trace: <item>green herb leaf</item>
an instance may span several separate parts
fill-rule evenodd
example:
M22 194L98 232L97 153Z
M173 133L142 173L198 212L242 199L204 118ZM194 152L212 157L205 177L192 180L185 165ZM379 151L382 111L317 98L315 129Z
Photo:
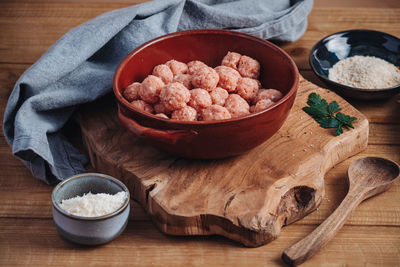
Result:
M316 105L316 104L321 102L321 99L319 95L313 92L314 93L312 93L309 95L307 104L311 106Z
M352 117L348 115L343 114L343 113L340 112L336 114L336 119L340 121L342 124L352 128L354 128L354 125L353 127L352 122L356 120L357 119L356 117Z
M335 132L337 136L338 136L343 133L342 125L340 123Z
M329 115L333 116L333 114L341 110L341 109L336 101L333 101L329 104L328 109Z
M320 122L320 126L324 128L337 128L339 125L339 121L334 118L321 117L319 118L314 118L319 124Z
M324 117L324 113L321 112L320 109L317 108L313 106L309 107L311 106L307 107L303 107L303 110L307 113L314 118Z
M326 128L336 128L335 135L339 135L343 133L343 126L354 128L353 123L357 118L338 112L343 109L341 109L336 101L332 101L329 105L325 99L321 99L320 95L315 93L311 93L308 98L307 102L308 106L302 108L304 112L305 112L315 119L321 127Z
M315 93L311 93L309 96L307 103L307 104L315 110L314 112L316 115L317 116L321 116L328 115L328 104L325 99L321 99L320 95L319 95Z

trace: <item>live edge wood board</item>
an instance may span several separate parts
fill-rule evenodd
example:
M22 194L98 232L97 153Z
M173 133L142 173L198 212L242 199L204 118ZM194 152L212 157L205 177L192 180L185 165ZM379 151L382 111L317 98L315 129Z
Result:
M263 245L277 238L283 226L300 219L316 209L324 196L324 174L336 164L365 149L367 145L369 126L366 117L336 94L328 90L320 88L306 80L301 79L295 103L285 123L277 133L264 143L243 155L220 160L190 160L169 155L154 148L134 136L119 124L116 114L116 106L112 103L88 108L80 112L80 122L83 138L92 164L97 171L111 175L123 181L128 187L132 197L142 205L162 232L173 235L222 235L251 247ZM308 95L314 91L329 102L335 100L339 103L345 113L358 118L354 125L354 129L346 130L339 136L334 136L334 129L323 129L300 108L306 105Z

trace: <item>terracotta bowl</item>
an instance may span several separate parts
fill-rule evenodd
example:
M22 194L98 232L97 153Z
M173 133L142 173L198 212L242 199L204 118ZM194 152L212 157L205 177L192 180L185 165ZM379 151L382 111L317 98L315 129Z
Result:
M165 35L148 42L139 47L129 54L121 63L117 69L114 77L113 86L118 105L118 116L121 123L135 135L160 149L175 155L191 158L211 159L220 158L241 154L257 146L265 141L278 131L286 119L295 99L299 81L298 69L293 61L282 49L267 41L254 36L233 31L219 30L190 30ZM159 118L153 115L133 108L121 93L129 84L136 81L140 82L152 72L153 67L172 59L187 63L193 60L199 60L213 67L218 66L228 51L236 52L257 59L261 65L261 71L260 80L264 88L272 88L279 89L285 96L275 105L261 112L238 118L216 121L206 121L184 122Z

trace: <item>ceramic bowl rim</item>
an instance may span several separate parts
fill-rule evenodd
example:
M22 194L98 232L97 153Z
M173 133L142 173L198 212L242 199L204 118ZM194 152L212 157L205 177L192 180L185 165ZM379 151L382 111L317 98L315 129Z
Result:
M299 83L299 72L297 66L291 57L281 48L269 41L253 35L236 31L217 29L194 29L190 30L180 31L167 34L157 37L141 45L129 53L119 64L114 74L113 83L113 89L114 95L117 99L118 105L121 105L131 111L136 112L148 118L155 120L167 122L171 124L182 125L203 125L228 124L239 121L247 120L265 113L278 107L283 103L289 100L297 91ZM197 35L200 34L212 34L233 35L244 38L261 43L268 46L273 50L281 55L288 60L288 63L294 74L294 78L289 90L278 102L264 110L256 113L252 113L245 116L235 118L211 121L183 121L161 118L149 113L133 108L117 88L119 88L117 80L118 81L121 75L123 69L133 56L155 43L168 39L184 35Z
M52 203L54 208L63 215L73 219L85 221L96 221L105 220L116 216L121 213L129 206L130 202L130 193L128 189L122 182L115 178L111 176L105 174L97 173L83 173L72 176L56 185L52 192ZM126 193L126 198L123 204L116 210L110 213L100 216L96 216L92 217L75 215L68 212L61 208L55 199L56 195L61 188L67 185L70 181L78 179L83 179L87 177L91 177L103 179L110 181L120 186L122 190Z
M335 81L331 80L325 76L320 74L316 69L314 64L312 60L313 56L313 54L318 46L319 46L333 36L345 33L360 32L373 32L381 34L386 35L396 40L400 43L400 39L397 37L392 35L385 32L373 30L365 29L352 29L350 30L345 30L330 34L326 36L321 39L311 48L309 56L309 66L310 64L312 70L319 78L328 83L330 83L336 86L355 91L364 92L368 92L372 93L377 92L385 92L393 90L397 90L400 88L400 84L391 87L376 89L369 89L363 88L353 87L335 82ZM393 63L389 62L390 63L394 65Z

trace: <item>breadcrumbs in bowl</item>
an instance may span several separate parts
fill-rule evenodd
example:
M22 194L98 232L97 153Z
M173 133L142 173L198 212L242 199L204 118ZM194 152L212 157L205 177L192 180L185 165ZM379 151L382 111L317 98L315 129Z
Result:
M400 39L387 33L370 30L349 30L332 34L323 38L311 49L309 61L312 69L319 79L326 83L329 87L345 97L354 98L365 100L375 100L390 97L400 92Z
M115 74L113 88L118 104L118 115L121 123L135 135L153 145L172 154L185 157L206 159L227 157L243 153L267 140L282 126L293 104L297 90L299 78L298 70L293 61L283 50L267 41L254 36L233 31L217 30L191 30L166 35L155 39L136 49L122 61ZM170 69L174 74L173 82L166 85L159 93L160 102L153 105L154 112L150 113L132 106L130 101L123 94L124 90L136 81L140 83L153 72L154 67L162 64L171 65ZM255 100L260 87L267 89L273 88L281 92L281 99L269 107L265 106L260 107L260 112L250 113L250 106L255 106ZM191 78L191 84L185 85L182 75L195 75L199 75ZM224 71L225 67L229 67L228 72ZM240 60L243 55L245 60ZM251 85L248 89L245 85Z

